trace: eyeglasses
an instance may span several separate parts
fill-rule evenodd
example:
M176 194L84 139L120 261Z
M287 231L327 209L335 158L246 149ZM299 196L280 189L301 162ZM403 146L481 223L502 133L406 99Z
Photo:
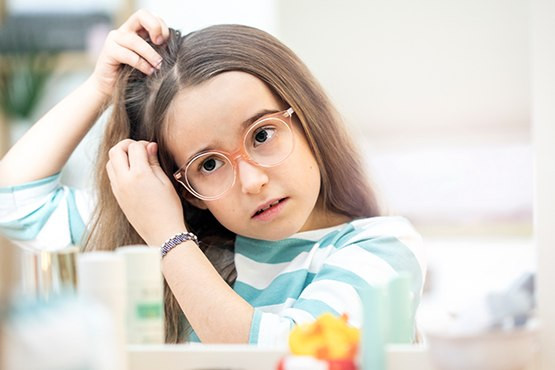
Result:
M291 117L294 111L291 107L286 110L269 115L257 121L251 125L244 135L242 145L239 149L231 153L217 150L197 154L189 162L174 173L174 178L196 197L202 200L214 200L220 198L234 185L237 171L237 161L240 157L249 162L262 167L272 167L280 164L292 153L294 146L294 137L291 127Z

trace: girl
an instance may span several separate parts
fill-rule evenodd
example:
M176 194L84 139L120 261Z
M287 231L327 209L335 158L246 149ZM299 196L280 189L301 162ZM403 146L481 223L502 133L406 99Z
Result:
M403 271L412 275L415 309L422 289L425 266L420 250L421 240L406 220L398 217L380 217L376 201L353 146L325 94L301 61L275 38L259 30L239 25L214 26L182 36L147 11L139 11L117 30L110 33L91 78L44 116L10 151L0 163L1 207L0 222L7 235L39 246L82 242L85 250L112 250L121 245L143 243L162 250L162 269L166 282L167 342L195 341L268 344L285 344L292 325L309 322L324 312L348 315L352 325L361 326L360 289L385 281ZM67 158L110 101L114 106L99 153L97 168L98 192L92 215L79 193L58 184L59 173Z

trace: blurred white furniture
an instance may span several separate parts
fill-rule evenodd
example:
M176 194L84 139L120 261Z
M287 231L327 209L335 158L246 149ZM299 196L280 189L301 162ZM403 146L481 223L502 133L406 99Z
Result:
M554 162L555 154L555 20L555 2L548 0L532 0L531 15L532 88L532 107L533 137L535 148L535 234L538 251L538 307L542 327L541 338L540 370L547 370L555 369L555 304L555 296L552 291L555 280L555 270L553 266L555 259L555 168Z

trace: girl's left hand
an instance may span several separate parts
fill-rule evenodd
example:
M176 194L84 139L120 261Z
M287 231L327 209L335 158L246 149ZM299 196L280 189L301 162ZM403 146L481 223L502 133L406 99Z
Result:
M186 231L182 206L180 199L171 182L159 165L157 154L157 143L125 139L109 150L109 160L105 166L111 183L111 187L116 199L122 210L131 224L147 244L153 246L160 246L170 237L180 232Z

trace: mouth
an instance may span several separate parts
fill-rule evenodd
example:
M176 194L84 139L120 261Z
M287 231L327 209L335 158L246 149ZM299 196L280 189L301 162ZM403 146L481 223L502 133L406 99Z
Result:
M283 202L288 199L286 196L285 198L277 199L269 202L261 206L250 218L254 218L261 215L269 213L270 210L272 210Z

